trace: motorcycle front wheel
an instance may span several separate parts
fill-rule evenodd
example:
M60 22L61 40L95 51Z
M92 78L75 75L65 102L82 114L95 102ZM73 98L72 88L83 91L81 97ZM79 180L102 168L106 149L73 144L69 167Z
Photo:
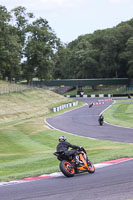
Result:
M71 166L71 162L64 160L60 162L60 169L63 174L68 177L73 177L75 173L75 169Z
M99 123L101 127L103 125L103 121L101 121Z
M90 173L94 173L95 171L95 167L92 162L88 161L89 167L88 173L89 172Z

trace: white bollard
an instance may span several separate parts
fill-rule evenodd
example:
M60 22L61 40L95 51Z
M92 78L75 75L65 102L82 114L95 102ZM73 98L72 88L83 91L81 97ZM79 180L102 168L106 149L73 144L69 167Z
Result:
M69 103L69 107L72 107L72 103Z
M83 95L83 98L87 98L87 95Z
M61 110L60 109L59 107L55 108L57 109L57 112Z
M99 94L99 97L104 97L104 94Z
M56 112L56 108L53 108L53 112Z
M92 94L91 97L94 98L95 98L95 94Z

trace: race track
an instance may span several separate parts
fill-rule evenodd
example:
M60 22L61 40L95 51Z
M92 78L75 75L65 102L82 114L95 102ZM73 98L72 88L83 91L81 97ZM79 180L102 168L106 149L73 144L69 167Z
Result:
M104 126L99 126L98 121L98 115L113 103L110 101L108 101L103 104L99 105L96 105L90 108L87 105L80 108L74 110L70 112L66 112L65 114L56 116L51 118L47 118L47 122L52 126L60 130L78 135L80 135L97 139L114 141L128 143L133 143L133 129L124 128L110 125L105 123ZM96 99L85 98L83 99L79 99L89 104L92 102L96 103Z
M72 178L67 178L64 176L53 178L44 179L25 183L14 184L2 186L0 188L0 199L3 200L67 200L75 200L79 199L88 200L128 200L133 198L133 160L128 161L124 162L118 164L102 168L98 168L94 174L88 174L88 173L76 175ZM133 141L133 129L122 128L113 126L105 124L101 128L98 124L97 120L99 113L111 104L111 102L106 102L105 104L89 108L86 106L74 110L70 112L47 119L48 123L58 129L72 133L77 135L81 135L87 137L116 141L132 143ZM84 99L82 100L90 103L88 99Z

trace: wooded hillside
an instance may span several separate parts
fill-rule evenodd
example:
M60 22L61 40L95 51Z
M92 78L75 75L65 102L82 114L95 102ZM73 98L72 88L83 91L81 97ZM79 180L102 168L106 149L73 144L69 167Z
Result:
M80 36L76 39L68 44L63 44L54 32L54 31L49 25L47 20L42 18L35 19L33 13L27 13L25 7L18 7L9 12L4 6L0 6L0 79L5 79L7 76L9 81L16 80L26 79L28 83L31 83L34 77L40 80L79 78L112 78L116 77L120 78L125 77L133 78L133 19L121 23L115 27L108 29L95 31L93 34L88 34Z

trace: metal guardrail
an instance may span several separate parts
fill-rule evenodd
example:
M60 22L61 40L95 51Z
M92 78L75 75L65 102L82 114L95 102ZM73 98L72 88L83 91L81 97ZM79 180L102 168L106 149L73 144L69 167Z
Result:
M88 97L92 98L99 97L103 98L106 97L110 98L115 97L128 97L129 94L93 94L89 95L65 95L65 97L70 98L88 98ZM133 96L133 93L130 93L130 96Z

